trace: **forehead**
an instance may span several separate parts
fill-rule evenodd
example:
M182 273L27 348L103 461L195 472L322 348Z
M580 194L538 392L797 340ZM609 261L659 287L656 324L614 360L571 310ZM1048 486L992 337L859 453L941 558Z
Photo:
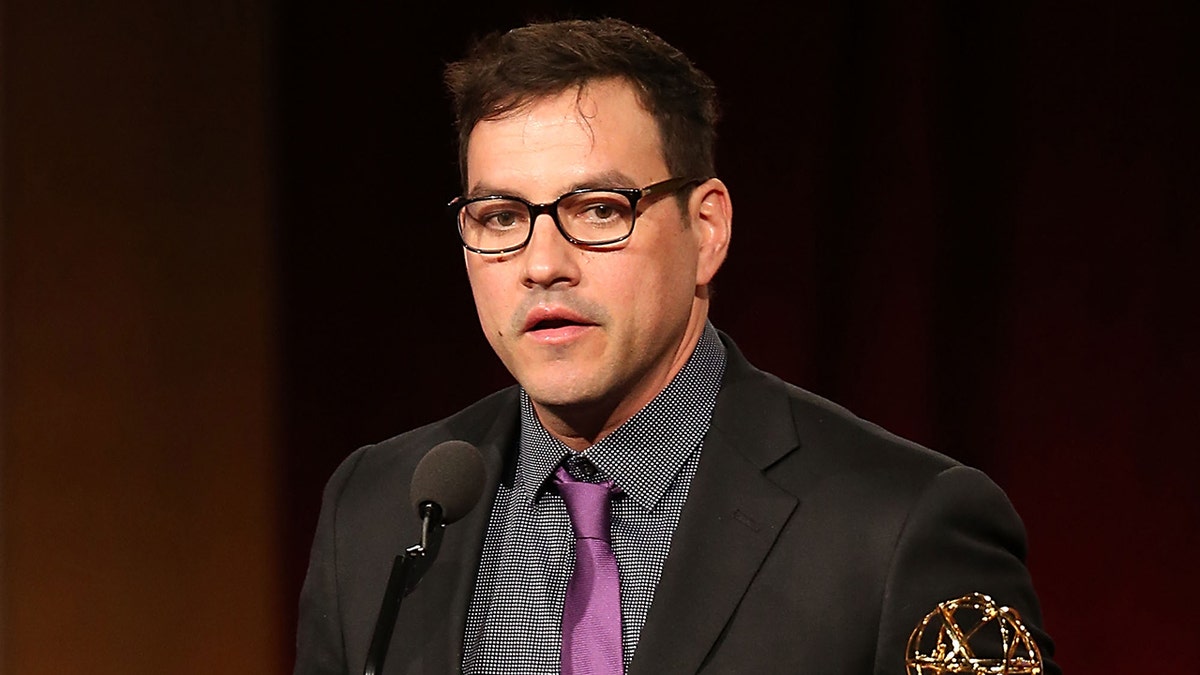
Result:
M614 79L595 82L554 95L535 99L511 114L479 122L470 133L467 154L467 187L472 193L482 188L531 189L541 187L551 192L566 185L587 181L593 175L619 173L640 181L651 181L667 178L656 121L641 103L633 86L623 80Z

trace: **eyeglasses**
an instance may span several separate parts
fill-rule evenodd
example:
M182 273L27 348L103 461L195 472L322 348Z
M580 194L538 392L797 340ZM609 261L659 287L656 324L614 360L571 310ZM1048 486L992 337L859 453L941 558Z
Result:
M588 188L571 191L549 203L535 204L519 197L496 195L473 198L457 197L446 206L456 223L462 244L467 250L482 254L502 254L520 250L531 240L534 220L542 214L549 214L563 237L574 245L592 247L616 244L630 238L638 214L637 206L650 198L673 194L686 187L699 185L706 179L690 178L673 178L642 188Z

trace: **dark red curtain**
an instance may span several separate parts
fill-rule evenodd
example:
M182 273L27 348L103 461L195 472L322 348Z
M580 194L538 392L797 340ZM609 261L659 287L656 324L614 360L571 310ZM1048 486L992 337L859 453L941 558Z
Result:
M1194 672L1197 537L1200 530L1199 446L1192 430L1200 413L1200 314L1195 277L1200 260L1197 11L1191 3L815 3L784 8L741 3L575 3L570 11L548 2L504 7L469 3L425 8L419 17L391 2L333 8L281 2L274 70L279 223L285 492L289 598L298 594L322 485L336 464L356 447L439 418L510 381L479 333L455 238L440 208L458 189L451 118L439 73L475 33L536 18L609 13L647 25L690 54L720 85L725 111L717 163L735 198L732 257L718 279L713 318L759 366L848 406L862 416L987 471L1008 491L1030 530L1030 563L1062 665L1078 673Z

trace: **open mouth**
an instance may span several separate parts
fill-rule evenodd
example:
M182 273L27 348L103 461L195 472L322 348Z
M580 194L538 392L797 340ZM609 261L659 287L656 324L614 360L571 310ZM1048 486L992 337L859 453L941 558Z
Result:
M522 331L527 332L552 331L572 328L585 327L594 324L587 317L567 307L557 306L540 305L531 309L526 315L523 322Z
M568 307L540 305L531 310L526 316L522 332L542 343L549 344L566 344L580 337L596 324L586 316Z
M536 322L529 330L532 332L537 331L552 330L569 327L586 325L580 322L563 318L548 318Z

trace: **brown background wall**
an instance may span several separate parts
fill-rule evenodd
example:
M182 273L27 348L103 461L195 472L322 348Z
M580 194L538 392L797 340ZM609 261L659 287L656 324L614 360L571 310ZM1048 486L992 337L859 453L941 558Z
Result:
M2 574L0 578L1 672L14 675L45 673L279 673L286 659L280 557L274 325L275 301L268 173L264 47L268 17L253 4L5 1L3 20L3 337Z
M479 335L457 248L440 206L458 190L449 112L439 73L474 33L566 11L562 2L442 4L416 8L394 2L328 4L250 0L105 3L5 0L0 18L3 152L0 204L0 501L0 665L5 673L287 672L296 601L323 481L353 448L439 418L510 380ZM1194 417L1200 408L1200 315L1195 271L1200 264L1197 7L1194 3L819 3L714 5L615 1L572 4L579 15L608 11L654 28L689 53L719 83L726 107L717 162L738 206L732 255L718 282L713 318L757 364L912 438L985 469L1008 491L1030 529L1030 563L1063 664L1073 673L1192 672L1200 514Z

